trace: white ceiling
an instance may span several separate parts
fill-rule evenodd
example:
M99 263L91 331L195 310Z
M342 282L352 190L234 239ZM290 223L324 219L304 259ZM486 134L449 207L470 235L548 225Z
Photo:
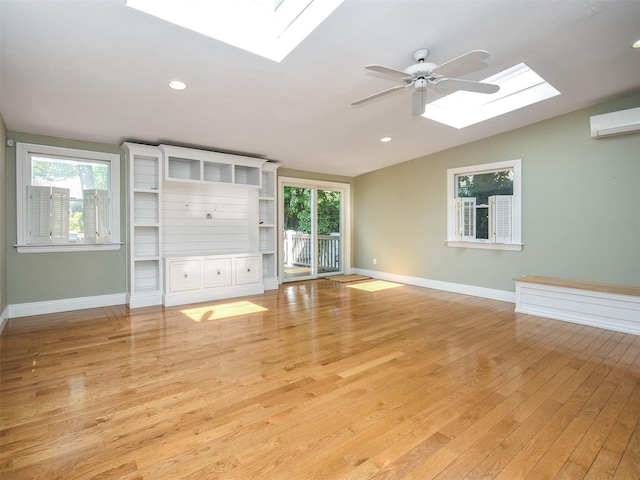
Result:
M279 64L126 7L123 0L0 0L1 41L0 108L8 130L115 144L127 140L154 144L167 143L261 156L291 168L353 176L553 117L640 89L640 51L629 47L640 35L640 1L545 1L541 0L515 1L347 0ZM397 92L354 108L350 102L397 84L392 80L363 68L373 62L402 70L412 63L411 53L422 46L431 50L429 61L439 64L477 48L490 51L489 68L464 78L480 80L523 61L563 94L545 101L461 130L411 115L411 93ZM166 82L175 77L186 81L190 87L182 93L169 90ZM386 135L394 139L387 144L378 140Z

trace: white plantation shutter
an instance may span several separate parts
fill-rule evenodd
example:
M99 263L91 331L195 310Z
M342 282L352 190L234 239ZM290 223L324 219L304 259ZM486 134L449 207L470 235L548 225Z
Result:
M457 221L457 236L459 241L464 241L475 240L476 236L476 197L459 197L455 199L455 205Z
M69 201L70 193L69 189L44 186L27 186L27 202L28 244L37 244L64 243L68 242L69 219Z
M48 244L50 241L50 207L51 187L33 186L27 186L28 228L28 243L33 244Z
M110 217L109 206L110 202L108 190L91 189L93 190L83 190L83 216L84 222L85 242L90 243L104 243L110 241Z
M69 239L69 216L70 190L56 187L52 187L51 200L51 243L68 243Z
M511 243L513 235L513 195L497 195L489 197L489 220L491 240L496 243Z

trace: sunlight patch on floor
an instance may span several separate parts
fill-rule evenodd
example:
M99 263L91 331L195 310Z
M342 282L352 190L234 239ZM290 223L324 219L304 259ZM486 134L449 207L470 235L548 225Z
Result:
M267 311L268 309L248 301L241 301L237 302L228 303L211 306L200 307L183 310L180 312L197 322L209 321Z
M401 284L380 280L372 280L374 281L361 282L356 284L346 285L350 288L354 288L358 289L372 292L384 290L404 286Z

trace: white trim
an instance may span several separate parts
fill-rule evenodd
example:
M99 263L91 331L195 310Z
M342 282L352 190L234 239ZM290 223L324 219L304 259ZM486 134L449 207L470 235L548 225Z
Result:
M94 251L119 250L123 243L107 243L97 244L67 244L45 245L33 244L35 245L14 245L17 249L18 253L56 253L63 252Z
M87 297L81 297L38 302L9 305L8 308L10 319L35 315L57 313L92 308L126 304L126 293L119 294L115 294Z
M6 307L4 311L0 314L0 335L1 335L9 319L8 314L8 307Z
M622 332L640 335L640 297L581 289L519 281L515 278L516 290L516 312L575 323Z
M450 241L445 242L449 247L464 248L487 249L494 250L517 251L521 251L524 245L520 244L505 244L485 242L472 242Z
M278 229L277 245L280 252L282 252L284 247L284 240L283 236L284 226L284 186L290 186L315 189L327 189L338 190L342 192L343 196L341 204L342 209L341 220L341 235L342 239L341 244L342 255L341 264L343 274L351 274L351 239L350 235L351 227L351 199L350 192L351 184L347 183L325 181L282 176L278 177L277 194L278 201L277 210ZM285 282L284 275L284 270L281 264L283 259L279 258L277 267L278 275L278 283L281 284ZM291 281L313 278L322 278L316 274L316 277L302 277L291 279Z
M263 278L263 282L264 290L274 290L279 288L279 284L277 276L273 278Z
M355 268L354 273L365 275L378 279L407 284L422 287L479 297L511 303L515 303L515 293L513 292L469 285L427 279L420 277L415 277L382 272Z
M168 293L163 296L163 303L165 307L197 303L234 298L238 297L263 294L264 288L262 283L256 283L245 285L235 285L228 287L224 287L210 288L206 290L197 290L193 292L188 292Z
M455 179L456 175L470 173L477 174L488 173L496 171L513 169L513 206L514 212L512 238L513 242L512 245L521 246L517 251L522 250L521 228L522 164L521 158L512 160L460 167L447 169L447 245L454 247L481 248L499 250L507 250L507 248L502 248L498 244L486 242L458 242L456 235L456 226L454 206L454 198L456 198L456 190ZM484 244L489 246L475 246L478 244Z
M150 293L136 293L131 295L127 295L127 303L130 309L152 306L162 305L162 293L159 291L155 291Z
M24 249L28 245L27 238L27 211L26 188L30 182L31 172L31 165L29 161L29 156L34 153L46 156L49 155L88 160L93 160L110 163L109 175L109 187L111 207L109 213L109 218L111 233L110 247L99 246L92 243L92 250L114 250L120 248L120 222L121 218L120 203L120 168L121 158L120 154L72 148L58 147L42 144L34 144L18 142L16 146L16 195L17 239L18 253L70 252L77 251L76 244L36 245L37 249ZM59 247L70 247L60 251Z

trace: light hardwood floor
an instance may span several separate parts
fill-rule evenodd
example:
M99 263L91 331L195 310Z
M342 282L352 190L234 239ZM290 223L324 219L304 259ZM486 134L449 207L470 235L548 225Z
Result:
M640 337L514 313L515 305L409 286L367 291L325 280L286 285L264 295L181 307L128 310L123 306L11 320L1 337L1 376L0 479L20 479L327 479L605 479L638 480L640 467Z

